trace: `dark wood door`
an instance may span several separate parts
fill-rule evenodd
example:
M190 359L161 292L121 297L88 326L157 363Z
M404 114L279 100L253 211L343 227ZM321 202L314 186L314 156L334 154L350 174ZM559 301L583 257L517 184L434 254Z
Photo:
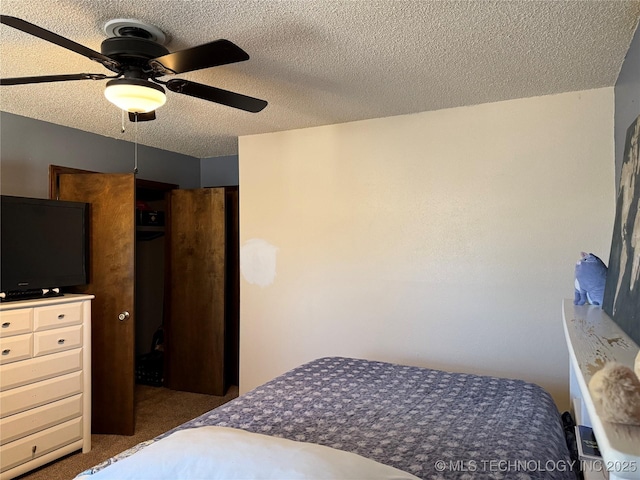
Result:
M90 202L90 283L79 290L96 295L92 305L92 433L130 435L134 433L134 333L135 238L135 197L136 181L133 174L62 174L58 175L58 197L63 200ZM127 318L120 320L120 313Z
M225 190L221 188L205 188L193 190L172 190L167 196L167 216L166 235L169 271L166 293L169 314L165 320L166 385L172 389L217 395L225 395L225 284L226 270L225 239L226 233L225 210Z

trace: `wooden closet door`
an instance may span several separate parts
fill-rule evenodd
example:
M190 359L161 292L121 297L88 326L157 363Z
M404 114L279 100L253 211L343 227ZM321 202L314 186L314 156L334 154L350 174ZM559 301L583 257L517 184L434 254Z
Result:
M90 203L90 284L76 289L81 293L87 292L95 295L92 308L92 433L133 435L134 431L134 341L135 229L135 178L133 174L63 174L59 175L59 199ZM130 315L122 321L118 315L126 311Z
M193 190L172 190L167 197L167 222L166 229L169 272L166 294L168 305L168 315L165 321L165 381L167 386L173 389L224 396L225 390L225 239L226 235L225 214L225 192L223 188L205 188Z

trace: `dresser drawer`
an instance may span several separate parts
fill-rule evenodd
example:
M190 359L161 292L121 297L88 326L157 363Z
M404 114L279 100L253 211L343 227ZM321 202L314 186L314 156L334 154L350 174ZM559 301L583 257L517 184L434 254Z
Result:
M82 320L82 303L68 303L70 304L55 305L44 307L38 307L34 308L34 331L38 331L72 325L81 324Z
M17 388L0 392L0 419L35 407L80 393L82 390L82 371L73 373Z
M3 472L35 458L39 457L78 440L82 439L82 418L77 418L64 423L23 438L7 444L0 447L1 471Z
M32 355L32 334L24 334L10 337L6 337L0 338L0 364L4 364L20 360L29 359Z
M32 328L33 309L20 309L16 310L0 311L0 337L4 337L22 334L31 332Z
M74 396L55 402L24 412L6 417L0 420L0 446L26 436L43 430L72 419L81 416L82 412L82 395L79 394Z
M75 326L33 333L33 356L36 357L71 349L82 347L82 325Z
M81 370L83 368L82 359L83 349L76 349L41 357L33 358L19 362L15 362L0 366L0 391L18 387L65 374Z

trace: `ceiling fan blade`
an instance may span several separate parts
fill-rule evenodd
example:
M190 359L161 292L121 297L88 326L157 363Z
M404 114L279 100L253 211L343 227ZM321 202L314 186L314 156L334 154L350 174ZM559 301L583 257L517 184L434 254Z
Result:
M198 83L180 79L171 79L166 84L167 88L173 92L180 93L239 109L250 112L255 113L259 112L267 106L268 102L255 98Z
M209 43L178 51L150 60L150 64L154 69L163 74L182 73L222 65L244 61L249 59L249 55L243 50L232 42L224 39L220 39Z
M138 113L128 112L128 116L130 121L133 122L139 122L155 120L156 118L155 111L150 111L152 112L144 113Z
M98 52L52 32L21 19L15 17L4 15L0 15L0 23L4 24L62 47L84 56L102 64L107 68L116 72L120 71L120 63Z
M101 80L109 77L103 74L97 74L81 73L79 74L53 75L47 76L20 77L0 79L0 85L14 85L27 84L42 83L55 82L79 80Z

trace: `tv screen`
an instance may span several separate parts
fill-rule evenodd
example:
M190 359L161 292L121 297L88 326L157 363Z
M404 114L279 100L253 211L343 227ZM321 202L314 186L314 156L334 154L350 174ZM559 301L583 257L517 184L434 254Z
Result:
M0 201L0 292L11 292L83 285L88 283L88 265L89 251L88 236L89 204L85 203L7 196L2 195Z

